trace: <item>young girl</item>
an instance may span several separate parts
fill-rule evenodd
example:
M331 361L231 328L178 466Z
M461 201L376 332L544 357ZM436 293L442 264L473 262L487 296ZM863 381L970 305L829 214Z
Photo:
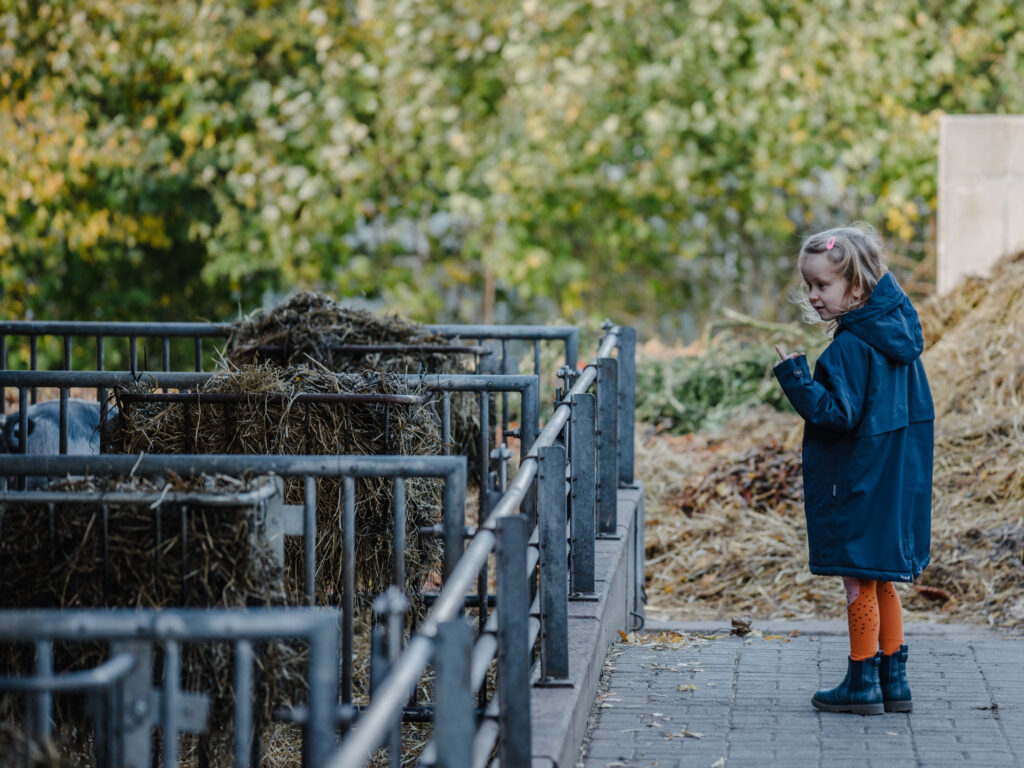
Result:
M882 241L870 227L856 226L832 229L809 237L800 249L799 266L806 288L805 314L827 323L833 339L816 363L812 377L803 353L783 354L773 370L787 396L806 423L803 442L803 478L811 573L842 576L846 587L850 649L847 675L838 687L816 692L811 703L821 711L880 715L883 711L910 712L913 704L906 676L907 647L903 642L902 606L891 581L910 582L917 578L929 561L934 408L920 354L923 348L922 329L915 308L884 265Z

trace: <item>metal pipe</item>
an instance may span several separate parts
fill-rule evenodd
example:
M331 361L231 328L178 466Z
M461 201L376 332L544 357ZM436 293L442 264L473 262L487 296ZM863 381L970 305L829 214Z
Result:
M253 651L252 643L246 639L240 639L234 644L235 656L235 762L236 768L247 768L250 764L251 751L254 738L253 715L252 703L254 694Z
M499 575L497 580L498 598L498 675L499 719L501 734L499 753L501 764L504 768L526 768L531 760L530 681L530 662L527 641L527 625L529 610L529 588L525 573L527 540L526 521L520 516L501 519L498 524L498 543L497 552Z
M536 475L536 460L529 455L510 484L508 491L495 506L486 524L480 528L447 581L438 598L421 625L419 634L412 638L405 652L391 672L388 682L376 693L374 704L364 712L357 727L349 736L339 751L331 756L328 768L342 768L365 760L382 738L392 712L404 704L410 686L414 685L428 662L437 624L452 619L461 609L462 601L471 588L482 565L489 555L495 540L493 528L498 520L516 514L521 501ZM533 444L535 448L550 444L561 431L569 417L570 407L566 404L557 408ZM596 379L596 370L589 365L580 375L570 392L576 394L586 392ZM613 328L602 341L597 357L607 357L615 348L618 333Z
M40 691L34 698L35 718L41 742L45 742L52 735L52 713L53 707L52 690ZM51 643L45 640L35 642L35 677L40 678L53 677L53 653Z
M618 408L617 362L614 358L607 357L598 359L597 406L597 500L598 534L604 536L615 536L617 523L618 447L617 433L618 425Z
M180 646L176 640L171 639L164 642L164 659L163 690L161 700L161 715L163 747L163 766L177 766L179 725L178 716L180 709Z
M316 570L317 494L316 477L312 475L306 475L304 479L303 524L304 589L306 602L310 605L315 605L316 588L315 583Z
M630 485L634 482L634 433L635 411L636 364L635 355L637 333L634 327L621 327L617 355L618 365L618 479L621 484Z
M460 619L438 625L438 651L435 663L436 677L434 697L435 701L433 718L434 730L432 740L437 746L439 761L435 764L441 768L465 768L470 762L471 742L466 736L473 731L475 726L470 678L469 658L473 642L472 629Z
M41 491L20 492L16 496L0 493L0 502L13 500L28 504L79 504L85 506L92 506L103 503L113 506L152 506L154 502L160 501L162 505L168 505L189 503L206 506L216 506L233 507L258 503L274 495L276 491L272 483L266 483L252 490L228 495L204 492L123 492Z
M465 456L376 456L308 455L304 456L215 454L183 455L139 455L104 454L95 456L0 455L0 471L12 475L41 475L90 474L119 475L132 473L147 476L163 475L170 471L184 477L205 474L239 475L249 473L262 474L370 477L447 477L465 469Z
M565 479L566 465L564 448L560 445L539 448L539 471L538 480L539 502L540 586L541 646L541 678L543 682L568 680L568 592L566 554L566 498ZM501 603L499 596L499 612Z
M342 618L343 625L342 638L342 704L351 704L353 692L353 642L355 591L355 478L345 477L343 481L343 505L342 528L343 551Z
M59 454L67 454L68 450L68 422L69 390L66 388L61 388L59 394L59 435L58 446Z
M595 535L596 531L594 430L595 426L595 396L590 393L571 395L572 410L571 421L570 459L571 507L570 515L571 541L570 553L571 571L570 577L571 593L578 595L595 593Z
M91 690L108 686L130 672L134 665L134 659L130 653L116 655L94 668L64 673L59 675L48 674L22 678L14 677L0 677L0 690L12 692L37 693L60 693Z
M254 639L271 639L285 637L310 637L324 622L336 626L340 618L339 611L326 608L286 607L272 607L256 610L236 609L184 608L140 609L128 608L106 609L38 609L6 610L1 612L0 639L5 642L33 642L43 637L55 641L81 641L84 637L114 640L167 639L191 642L202 640L230 640L239 637Z
M196 403L232 403L247 402L286 403L366 403L419 404L427 399L422 395L346 393L302 393L291 395L272 393L242 392L153 393L144 393L126 392L119 395L121 402L156 402L173 403L177 402Z
M406 512L406 490L403 478L397 476L393 482L393 583L404 591L406 578L405 559L407 517Z

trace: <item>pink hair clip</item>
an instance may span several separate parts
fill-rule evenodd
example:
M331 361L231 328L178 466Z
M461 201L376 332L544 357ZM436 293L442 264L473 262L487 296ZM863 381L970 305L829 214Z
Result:
M836 238L833 235L828 241L826 245L826 249L831 251L834 247Z

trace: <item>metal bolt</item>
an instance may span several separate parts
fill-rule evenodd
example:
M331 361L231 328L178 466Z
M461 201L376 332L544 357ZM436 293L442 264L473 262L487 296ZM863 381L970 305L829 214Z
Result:
M131 714L136 720L140 722L145 718L149 711L149 703L144 697L138 697L131 703Z

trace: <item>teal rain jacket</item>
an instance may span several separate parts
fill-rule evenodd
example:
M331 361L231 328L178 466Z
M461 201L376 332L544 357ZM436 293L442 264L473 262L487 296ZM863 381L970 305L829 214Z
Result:
M806 420L803 444L803 473L810 570L814 573L906 582L916 579L929 562L933 450L934 406L922 361L923 335L916 310L890 273L882 276L867 304L840 317L834 339L818 359L812 378L804 356L783 361L774 372L796 411Z

